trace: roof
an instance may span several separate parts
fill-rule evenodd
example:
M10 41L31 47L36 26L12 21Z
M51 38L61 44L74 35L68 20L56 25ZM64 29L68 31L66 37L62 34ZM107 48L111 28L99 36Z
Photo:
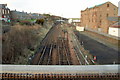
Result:
M102 4L110 3L116 7L118 8L118 7L109 1L102 3L91 7L87 7L85 10L81 10L81 12L83 12L89 9L91 9L97 7L104 5Z
M0 8L2 8L2 4L0 4Z
M89 9L96 7L95 6L98 7L108 2L105 2L94 6L93 7L89 7Z
M94 6L92 7L87 8L89 9L94 8L94 7L98 7L109 2L110 3L112 4L110 1L109 1L102 3ZM113 4L114 6L118 7L117 6Z
M0 8L6 8L7 4L0 4Z
M118 22L117 22L110 27L119 28L120 28L120 21Z
M80 18L67 18L69 19L76 20L80 20Z
M107 19L110 21L116 21L120 20L120 17L118 16L116 17L108 17Z

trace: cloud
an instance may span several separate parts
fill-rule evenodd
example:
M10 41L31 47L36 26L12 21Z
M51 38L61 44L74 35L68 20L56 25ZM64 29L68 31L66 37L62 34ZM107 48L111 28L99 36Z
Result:
M49 13L57 15L63 15L65 17L80 17L80 11L86 9L87 7L91 7L97 5L108 1L108 0L0 0L0 3L7 3L9 8L13 10L15 9L19 11L22 11L23 10L27 12L45 13ZM111 2L116 5L118 6L118 4L119 0L109 0Z

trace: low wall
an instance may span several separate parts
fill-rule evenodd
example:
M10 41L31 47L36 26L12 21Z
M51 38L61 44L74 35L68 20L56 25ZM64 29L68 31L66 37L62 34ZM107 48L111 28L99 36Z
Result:
M84 27L76 26L76 30L80 31L84 31Z
M110 27L109 28L108 34L118 37L120 37L119 31L120 33L120 28L116 28Z
M85 30L86 30L97 33L98 34L108 37L118 40L120 40L120 37L118 37L108 34L98 31L93 30L91 29L85 28Z

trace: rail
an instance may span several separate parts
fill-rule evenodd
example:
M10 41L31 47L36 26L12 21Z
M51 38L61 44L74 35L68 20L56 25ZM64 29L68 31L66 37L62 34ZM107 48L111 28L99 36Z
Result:
M79 54L75 51L77 50L74 50L75 53L77 58L80 65L82 65L80 58L78 55Z
M82 56L84 59L87 65L89 65L89 63L83 54L82 51L80 50L80 47L78 46L79 44L78 45L79 42L78 39L76 37L75 34L72 35L75 37L76 41L74 41L78 49L79 53L81 53ZM77 41L77 42L76 42Z
M53 47L51 43L50 48L49 56L47 64L48 66L50 63L52 51Z
M44 57L45 52L46 48L46 45L43 49L42 55L41 56L38 62L38 65L42 63L41 62Z

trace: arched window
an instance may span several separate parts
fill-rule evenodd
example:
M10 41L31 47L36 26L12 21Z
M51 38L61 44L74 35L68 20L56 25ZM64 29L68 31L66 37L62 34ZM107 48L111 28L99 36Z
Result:
M4 8L2 11L3 15L4 13Z
M110 15L108 14L105 16L108 17Z
M107 7L109 7L109 4L107 4Z

